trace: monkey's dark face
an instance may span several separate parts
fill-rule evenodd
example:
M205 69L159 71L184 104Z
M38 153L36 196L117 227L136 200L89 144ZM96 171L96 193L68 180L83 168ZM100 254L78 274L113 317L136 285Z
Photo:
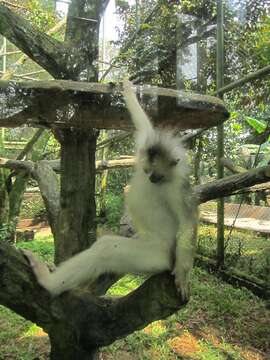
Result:
M154 184L162 184L168 182L172 179L175 168L179 160L175 158L165 149L161 146L157 144L158 145L153 145L145 149L141 150L140 155L141 163L143 170L148 177L150 182Z

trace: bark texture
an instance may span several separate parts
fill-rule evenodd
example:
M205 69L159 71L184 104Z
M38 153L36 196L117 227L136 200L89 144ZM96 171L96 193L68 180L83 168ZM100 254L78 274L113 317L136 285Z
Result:
M54 76L59 78L59 74L64 74L62 70L66 68L69 51L68 47L35 28L26 20L9 9L5 6L0 4L0 33L4 36L11 42L23 51L27 55ZM65 76L61 76L63 79Z

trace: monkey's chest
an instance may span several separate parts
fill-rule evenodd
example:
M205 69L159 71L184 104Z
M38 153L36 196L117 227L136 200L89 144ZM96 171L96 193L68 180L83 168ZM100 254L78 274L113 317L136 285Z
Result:
M153 187L145 185L140 187L132 187L132 184L127 197L127 207L135 228L138 233L148 236L166 239L174 239L177 232L177 218L170 207L163 195L160 188L153 189Z

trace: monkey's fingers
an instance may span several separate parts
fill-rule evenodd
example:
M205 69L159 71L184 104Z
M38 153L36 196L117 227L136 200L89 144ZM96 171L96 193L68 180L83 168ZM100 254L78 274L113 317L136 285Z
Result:
M189 277L187 273L182 271L177 271L175 268L174 271L172 273L175 277L175 284L177 291L180 295L183 302L188 302L190 295Z
M46 264L37 259L32 252L28 250L22 249L21 251L28 261L38 281L38 282L42 284L42 280L47 278L47 277L50 273L50 272Z
M190 297L190 289L189 284L184 284L181 282L175 281L176 288L181 297L181 299L184 303L188 302L188 301Z

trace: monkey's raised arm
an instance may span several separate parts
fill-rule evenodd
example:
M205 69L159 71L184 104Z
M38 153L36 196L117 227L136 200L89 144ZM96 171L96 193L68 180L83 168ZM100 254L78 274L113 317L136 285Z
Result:
M146 132L151 132L153 129L152 125L149 119L144 111L138 101L135 93L132 88L132 84L129 80L124 80L123 83L123 93L126 104L129 111L131 115L133 123L134 123L136 130L143 133Z

